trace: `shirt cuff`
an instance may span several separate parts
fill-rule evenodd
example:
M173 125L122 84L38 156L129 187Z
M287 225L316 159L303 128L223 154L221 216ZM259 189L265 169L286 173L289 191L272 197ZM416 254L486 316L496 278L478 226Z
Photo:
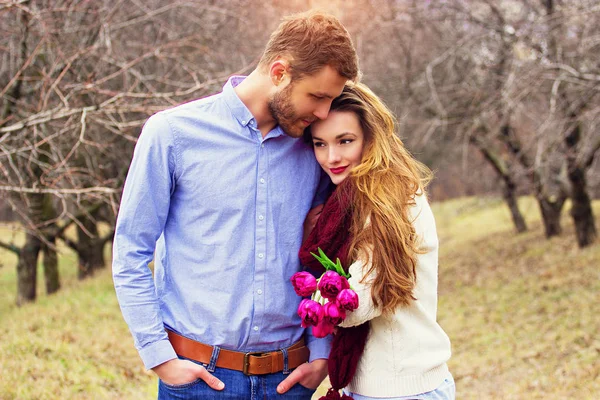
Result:
M151 344L139 350L139 354L144 364L145 368L149 370L161 364L170 360L178 358L171 344L168 340L162 340Z
M307 346L310 351L309 362L318 359L328 359L331 348L331 345L333 337L332 335L328 335L324 338L314 338L311 334L307 334Z

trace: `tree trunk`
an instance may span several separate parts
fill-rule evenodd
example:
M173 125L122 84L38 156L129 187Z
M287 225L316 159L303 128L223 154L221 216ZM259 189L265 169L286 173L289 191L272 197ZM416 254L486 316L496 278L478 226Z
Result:
M545 197L539 196L537 197L541 212L544 225L545 233L546 238L550 238L561 234L562 230L560 222L561 213L565 200L563 197L555 200Z
M535 165L526 152L522 151L522 147L520 142L510 127L505 126L502 130L503 134L500 137L505 143L511 152L515 155L522 166L530 171L529 175L533 185L534 192L540 208L545 231L546 238L560 235L562 231L560 217L562 209L566 200L566 196L561 188L559 195L552 195L547 193L547 188L544 184L542 178L543 172L539 166Z
M508 165L502 158L483 137L484 130L480 130L470 137L470 142L477 147L484 157L490 164L504 183L503 196L511 213L512 220L518 233L522 233L527 231L527 225L518 206L516 194L516 184L513 178L512 173Z
M577 146L580 140L581 132L579 122L574 127L565 138L565 143L567 147L567 173L571 188L571 193L572 207L570 213L575 226L576 235L578 246L582 248L592 244L597 236L594 217L590 197L587 191L586 182L585 169L580 166L577 161ZM572 118L576 116L571 115Z
M585 247L593 243L597 237L597 233L590 198L586 190L581 190L581 188L573 189L571 197L572 203L572 207L570 213L574 222L578 246L581 248ZM583 175L585 171L578 170L579 174ZM585 182L581 184L585 187ZM569 174L571 180L571 171Z
M77 243L79 262L79 269L78 278L83 279L92 275L96 269L103 268L105 265L103 250L105 242L98 237L97 223L89 218L83 218L82 223L85 228L90 234L86 233L80 226L77 230L78 236L78 243Z
M581 168L570 160L571 157L568 157L568 175L571 186L571 195L572 205L570 213L574 223L578 246L581 248L585 247L593 243L597 236L597 232L590 197L587 191L586 183L585 170Z
M16 304L20 306L26 303L35 301L36 297L37 269L37 261L41 246L41 240L33 234L27 232L26 237L26 241L20 251L17 266L17 293Z
M54 249L45 244L42 248L43 256L43 262L45 279L46 289L47 294L51 294L57 292L60 288L60 283L58 265L58 259L56 250L55 246L56 242L55 238L52 238L50 243L54 245Z
M546 189L549 184L545 186L542 182L542 173L539 166L535 166L533 174L534 190L540 209L545 231L545 235L548 239L554 236L558 236L562 233L561 220L561 215L567 196L563 188L558 188L558 194L547 193Z
M58 260L56 248L56 236L49 234L48 230L44 229L40 232L46 240L42 247L44 272L47 295L54 293L60 289L59 273L58 266ZM44 222L52 220L56 217L56 212L52 200L52 196L48 194L43 194L43 204L42 219Z
M103 251L103 245L99 245L100 241L87 238L85 244L78 254L79 258L79 272L78 277L80 280L85 278L94 274L95 270L105 267L105 263ZM82 243L78 244L82 246Z
M100 239L96 239L94 243L93 251L90 257L90 261L92 266L94 270L106 268L106 264L104 254L104 246L106 241Z
M505 181L505 187L504 185L503 195L511 213L511 217L514 225L518 233L522 233L527 231L527 226L523 216L518 207L517 197L515 193L516 189L514 183Z
M16 303L19 306L27 302L33 302L36 298L37 272L37 261L42 245L39 232L34 232L28 231L26 234L26 240L25 244L21 249L17 265L17 296ZM28 204L28 213L30 218L33 223L37 223L42 219L44 212L44 195L38 194L32 194L27 196Z
M37 269L37 260L41 246L41 241L34 234L27 232L25 244L19 249L17 267L17 289L16 304L19 306L26 303L35 301L36 297ZM8 121L10 115L14 114L14 109L17 102L21 97L21 92L23 79L17 79L11 88L2 109L0 113L0 121ZM21 21L22 31L22 35L19 47L19 56L16 64L20 65L24 64L29 50L27 45L29 29L29 13L21 11L19 17Z

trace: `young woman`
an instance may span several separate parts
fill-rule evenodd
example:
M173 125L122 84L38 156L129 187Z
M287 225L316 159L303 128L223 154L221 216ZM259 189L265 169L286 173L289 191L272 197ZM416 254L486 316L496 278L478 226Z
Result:
M384 103L363 84L353 84L346 87L340 96L333 101L328 118L314 123L305 132L305 137L312 142L317 160L337 187L327 201L300 251L300 258L304 265L318 270L320 263L310 254L320 248L333 260L338 257L351 274L350 283L359 296L359 308L347 315L334 337L328 366L332 387L324 399L339 399L338 390L344 388L344 398L365 399L455 399L455 385L446 363L451 354L449 338L436 321L437 305L438 243L434 218L425 193L425 187L430 177L430 171L410 155L395 132L395 119Z

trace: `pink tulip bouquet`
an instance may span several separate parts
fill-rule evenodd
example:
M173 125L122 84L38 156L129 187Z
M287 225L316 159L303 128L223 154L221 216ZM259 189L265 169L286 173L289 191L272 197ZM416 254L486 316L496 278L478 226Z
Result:
M301 325L305 328L312 326L313 335L318 338L322 338L333 332L335 327L341 323L346 317L346 313L355 310L358 306L358 296L355 291L351 289L348 279L351 276L344 271L338 258L335 263L328 258L319 247L319 255L311 253L322 264L326 271L317 279L308 272L297 272L290 279L297 295L305 298L301 301L297 311L302 321Z

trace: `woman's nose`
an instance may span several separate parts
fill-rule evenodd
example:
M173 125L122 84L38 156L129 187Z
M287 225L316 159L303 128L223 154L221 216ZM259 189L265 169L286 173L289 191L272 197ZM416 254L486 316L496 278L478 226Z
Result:
M338 151L332 145L329 150L329 157L328 159L329 163L335 163L340 161L341 157Z

